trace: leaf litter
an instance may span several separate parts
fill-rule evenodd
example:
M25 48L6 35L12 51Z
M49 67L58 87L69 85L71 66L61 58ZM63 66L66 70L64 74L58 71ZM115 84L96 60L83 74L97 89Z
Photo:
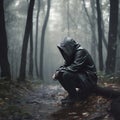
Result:
M17 84L11 86L9 92L8 91L3 89L5 87L0 87L1 91L4 91L4 95L3 92L0 92L0 120L113 120L113 118L110 113L110 108L111 100L103 98L104 97L92 95L86 101L82 101L78 102L71 106L62 106L60 100L66 96L67 94L60 85L47 85L43 84L37 85L32 85L32 87L27 87L23 85L17 85ZM105 82L101 85L113 88L118 90L119 89L119 85Z

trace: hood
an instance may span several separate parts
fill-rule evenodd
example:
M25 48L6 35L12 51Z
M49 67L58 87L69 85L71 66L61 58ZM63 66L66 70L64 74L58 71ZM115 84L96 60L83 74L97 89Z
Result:
M67 63L71 61L74 56L75 53L78 47L79 49L80 45L77 43L76 42L76 41L69 37L65 37L63 41L60 41L62 42L58 45L57 46L61 53L63 57Z

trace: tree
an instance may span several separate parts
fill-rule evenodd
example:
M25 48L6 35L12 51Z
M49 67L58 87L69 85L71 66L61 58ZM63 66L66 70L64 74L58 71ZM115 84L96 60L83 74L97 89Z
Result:
M46 29L49 17L50 12L50 8L51 0L47 0L47 11L44 22L42 28L41 41L40 54L40 79L43 80L44 79L43 76L43 61L44 55L43 57L44 51L44 42Z
M95 12L96 8L96 5L95 0L92 0L90 1L91 13L89 13L88 9L87 9L85 0L81 0L83 1L83 6L85 10L86 15L87 15L91 31L91 53L94 61L96 62L96 50L98 47L97 48L97 43L96 28L96 22L98 22L96 18L96 12L95 14L96 10ZM102 12L99 13L101 13L100 17L101 15L101 25L100 26L102 30L102 36L101 37L103 41L104 45L107 51L107 42L105 36L104 22L103 19ZM99 51L98 52L99 54Z
M30 78L33 77L33 29L32 27L30 34L30 47L29 60L29 74ZM33 27L33 24L32 25Z
M95 0L91 0L90 3L91 1L92 15L92 20L91 21L92 25L91 23L92 37L91 48L91 52L93 56L94 61L96 62L96 52L97 46L97 42L96 31L95 33L96 29L96 18L95 11L96 13L95 9L96 11L95 6Z
M24 35L22 48L21 61L20 67L19 80L24 81L25 81L26 71L26 62L27 54L28 42L30 34L32 28L32 24L33 12L34 4L35 0L30 0L28 11L27 19L26 24L25 31Z
M117 33L118 19L118 10L119 0L115 0L114 2L114 0L110 0L110 14L109 27L108 42L108 50L106 62L106 74L110 74L115 72L116 57L117 43Z
M89 14L85 3L85 0L83 0L83 5L87 16L89 21L90 27L90 28L92 32L91 35L92 33L91 38L92 39L91 46L91 53L95 62L96 62L96 50L97 40L95 30L96 32L96 24L95 20L96 22L95 9L95 1L94 0L90 1L91 3L92 13L91 17ZM91 18L92 18L92 19L91 20Z
M70 12L70 1L68 0L67 1L66 5L67 3L67 32L68 30L67 35L70 36L70 22L69 18Z
M38 46L37 48L38 42L38 26L39 20L40 6L40 0L38 0L38 6L36 20L36 29L35 42L35 67L37 78L39 75L38 69L38 65L37 61L38 57L37 58L38 54Z
M4 4L3 0L0 0L0 37L1 35L0 40L0 61L1 73L1 77L6 77L7 79L11 79L10 67L8 59L8 48L7 37L5 25L4 9Z
M120 1L119 4L119 15L118 28L118 35L117 44L117 48L116 61L116 72L120 72L120 63L119 65L120 61Z
M104 24L103 15L101 11L101 21L102 33L102 38L104 39L102 39L105 47L107 51L107 41L105 35L105 29Z
M101 21L102 21L101 16L101 11L100 4L99 0L96 0L97 12L97 16L98 30L98 52L99 56L98 54L99 60L99 70L102 71L103 71L103 59L102 46L102 34L103 36L102 32Z

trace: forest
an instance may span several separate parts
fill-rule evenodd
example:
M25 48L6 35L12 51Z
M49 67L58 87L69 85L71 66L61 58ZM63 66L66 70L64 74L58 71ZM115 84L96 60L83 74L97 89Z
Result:
M58 67L64 63L64 60L59 51L57 45L66 37L71 37L90 53L97 69L98 82L101 86L106 87L120 91L120 44L120 0L0 0L0 69L0 120L115 120L120 120L120 117L118 118L115 116L119 116L120 106L120 98L119 101L119 108L113 110L116 112L109 110L114 103L111 99L107 99L101 96L91 96L85 102L78 103L74 106L70 107L62 108L60 104L60 99L66 96L66 92L58 82L53 80L52 76Z

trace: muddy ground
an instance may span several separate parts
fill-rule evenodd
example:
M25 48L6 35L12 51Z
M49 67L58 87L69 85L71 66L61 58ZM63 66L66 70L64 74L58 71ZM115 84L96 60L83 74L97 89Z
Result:
M95 96L93 95L90 97L85 101L78 102L71 106L62 106L60 100L66 96L67 94L62 88L59 84L53 85L40 84L38 85L34 85L31 87L26 87L23 85L13 85L11 86L10 90L6 90L10 93L6 95L3 93L0 97L0 120L114 120L112 117L112 116L109 111L110 110L110 106L111 100L109 100L105 99L100 96Z

